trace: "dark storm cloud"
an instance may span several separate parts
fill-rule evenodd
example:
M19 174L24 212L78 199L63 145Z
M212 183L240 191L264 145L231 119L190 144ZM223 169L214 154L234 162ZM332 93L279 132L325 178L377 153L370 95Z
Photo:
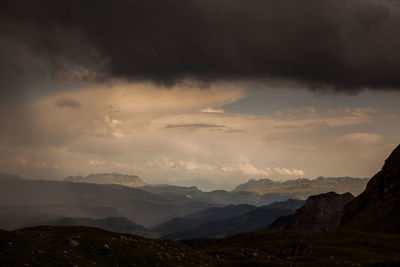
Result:
M212 0L124 0L120 1L92 0L83 1L73 0L48 1L12 0L3 0L0 5L1 26L2 36L25 44L48 62L57 73L72 73L74 78L83 79L125 78L135 80L148 80L160 83L171 84L188 78L207 82L217 80L261 80L274 78L305 83L314 88L333 88L337 90L356 90L364 87L375 88L400 88L400 23L399 2L395 0Z

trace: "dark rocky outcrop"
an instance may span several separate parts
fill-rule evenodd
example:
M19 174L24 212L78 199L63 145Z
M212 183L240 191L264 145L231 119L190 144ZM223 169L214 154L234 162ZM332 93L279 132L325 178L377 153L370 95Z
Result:
M344 215L341 222L341 228L352 228L365 231L400 233L400 146L398 146L391 154L385 163L381 171L376 174L369 182L364 192L352 201L346 205Z
M273 229L298 230L308 230L327 231L336 229L339 226L345 205L355 197L351 193L339 194L332 192L322 194L309 197L305 204L293 215L279 218L268 228Z

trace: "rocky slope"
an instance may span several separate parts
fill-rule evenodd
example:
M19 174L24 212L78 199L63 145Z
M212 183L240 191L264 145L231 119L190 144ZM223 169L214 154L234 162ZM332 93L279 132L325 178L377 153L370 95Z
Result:
M91 174L85 177L79 176L70 176L64 179L64 181L69 182L84 183L107 184L116 184L131 187L138 187L143 186L146 184L145 183L140 177L132 175L127 175L116 173L103 173L99 174Z
M368 231L381 232L400 233L400 146L398 146L391 154L385 163L381 171L376 174L369 182L364 192L352 201L346 205L341 225L344 228L355 228L361 230Z
M317 233L297 231L267 230L241 234L229 238L213 241L189 240L184 243L170 240L154 240L128 234L114 233L99 229L86 227L36 227L9 232L0 230L0 266L396 266L400 265L400 256L399 235L368 233L364 233L356 231L339 231L323 233Z
M306 230L329 231L337 228L343 215L344 206L355 197L349 193L346 193L341 195L333 192L327 193L309 197L305 204L293 215L279 218L270 226L270 229L300 230Z
M215 260L203 253L178 242L167 240L156 240L148 239L133 235L115 233L95 228L83 227L55 227L43 226L41 227L27 228L11 232L0 231L0 266L176 266L177 262L183 266L203 266L214 263Z

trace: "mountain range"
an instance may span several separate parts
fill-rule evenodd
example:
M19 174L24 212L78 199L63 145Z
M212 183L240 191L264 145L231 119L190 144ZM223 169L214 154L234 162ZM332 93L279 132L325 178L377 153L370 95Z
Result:
M292 211L303 204L294 199L261 207L246 205L199 209L198 211L179 216L182 229L194 222L196 231L190 237L203 236L196 234L207 229L213 237L225 237L220 239L196 238L180 242L167 239L155 240L128 234L114 233L98 229L80 226L58 227L43 226L10 231L0 231L0 266L28 266L59 265L67 263L74 265L128 265L134 262L138 266L160 265L167 266L186 265L207 266L374 266L400 266L399 232L400 218L400 146L398 146L386 161L382 169L369 181L366 189L359 195L355 197L348 193L342 194L331 192L309 197L304 205L290 217L288 230L265 229L268 222L260 230L228 236L236 232L229 232L232 222L244 230L252 223L257 222L257 214L262 213L261 220L266 223L266 211L281 210L290 206ZM108 187L116 189L121 197L126 187L111 185L97 185L65 183L69 186L84 185L89 195L93 195L93 191L101 191L98 187L102 188L105 196L109 199ZM46 190L64 188L63 198L71 194L62 184L45 184L41 181L40 186L46 185L45 190L32 205L37 204L56 193ZM27 182L23 180L6 180L2 181L0 198L5 202L15 192L10 193L11 186L4 189L3 184ZM130 193L136 193L135 201L151 195L154 203L161 199L161 195L149 193L138 189L128 188ZM23 198L25 191L18 190L18 194L23 201L34 200L33 195ZM172 231L172 225L164 223L165 231ZM224 230L224 235L216 234L213 229ZM277 224L283 217L279 217L272 225ZM67 187L74 192L80 192L75 188ZM31 186L35 188L36 184L32 182ZM243 226L239 224L247 220ZM299 231L304 229L313 231ZM184 237L182 232L180 238Z
M210 203L195 201L185 198L171 196L167 198L138 189L119 185L110 185L53 181L39 181L19 179L0 180L0 219L0 228L7 229L14 229L20 227L36 217L87 217L96 219L110 217L125 217L134 222L145 226L150 227L160 223L168 218L185 215L193 212L202 210L216 205L215 203Z
M232 192L252 192L261 195L269 194L273 193L282 195L286 195L290 194L292 197L300 199L306 199L310 196L324 193L332 191L341 194L349 192L354 195L360 194L365 188L369 180L368 178L337 177L334 178L321 176L313 180L306 178L302 178L294 180L290 180L283 182L276 182L269 179L251 180L244 184L238 185Z
M194 186L188 187L169 185L157 185L145 184L143 180L137 176L112 173L105 173L101 174L92 174L86 177L77 176L69 177L62 181L28 180L14 175L0 174L0 215L2 219L0 223L0 229L14 229L30 225L46 224L51 225L59 225L54 219L70 218L76 221L85 222L87 226L99 226L91 222L80 219L84 218L94 220L104 220L108 218L125 218L134 224L142 225L147 228L152 229L159 226L181 220L183 216L196 213L212 207L217 209L228 206L236 210L253 211L255 218L264 212L266 217L263 222L261 218L258 223L248 227L243 222L239 228L237 223L232 223L232 229L228 231L215 230L213 234L200 228L190 233L182 233L188 229L184 228L172 231L162 231L158 228L159 234L165 236L180 232L170 238L179 238L195 236L219 237L240 232L244 229L254 230L258 227L265 227L274 216L290 215L295 210L282 207L273 211L269 209L270 214L264 210L266 206L274 202L280 202L295 198L290 190L273 192L261 195L257 193L245 190L258 186L291 184L292 188L302 187L299 183L304 184L305 179L281 183L264 179L256 181L252 180L244 185L239 185L237 189L233 191L216 190L209 192L203 192ZM340 180L342 185L351 184L362 184L364 180L352 178L321 178L316 179L315 183L332 184L332 180ZM223 229L218 223L231 218L225 217L218 221L211 216L207 219L198 221L192 225L193 229L214 220L213 225L206 229ZM101 227L105 229L119 231L118 229ZM229 208L227 207L221 215L225 213ZM242 207L250 207L247 210Z
M244 232L248 232L267 227L279 217L291 214L303 205L305 201L289 199L289 200L255 208L251 210L235 216L231 213L225 212L233 207L227 207L216 209L214 207L214 211L219 213L218 219L211 216L204 217L192 215L188 215L181 219L180 224L187 220L186 226L191 222L191 227L188 227L180 229L179 226L175 228L175 232L163 236L163 238L182 239L205 238L221 238ZM169 226L174 225L176 221L166 222ZM165 224L153 229L156 231L165 226ZM194 217L201 217L197 221L192 219ZM225 219L219 214L224 214Z

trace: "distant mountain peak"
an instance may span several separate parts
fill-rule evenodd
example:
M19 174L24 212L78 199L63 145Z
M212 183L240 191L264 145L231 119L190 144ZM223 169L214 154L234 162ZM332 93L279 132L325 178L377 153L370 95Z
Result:
M237 186L234 190L234 191L238 191L243 189L246 188L254 186L267 185L278 183L272 180L267 178L262 178L264 179L257 179L259 180L253 179L249 179L247 183L241 184Z
M339 177L326 177L320 176L314 179L302 178L280 182L264 179L257 180L251 179L246 183L237 186L233 191L235 192L240 191L244 191L256 193L260 195L269 194L273 193L290 195L300 199L307 199L309 196L316 195L332 191L339 193L344 193L349 192L356 196L363 191L369 179L365 178Z
M117 173L113 172L114 173L105 173L89 174L89 175L85 177L81 176L70 176L64 179L64 181L71 182L89 183L102 184L116 184L131 187L137 187L144 186L145 182L139 177L134 175L129 175Z

